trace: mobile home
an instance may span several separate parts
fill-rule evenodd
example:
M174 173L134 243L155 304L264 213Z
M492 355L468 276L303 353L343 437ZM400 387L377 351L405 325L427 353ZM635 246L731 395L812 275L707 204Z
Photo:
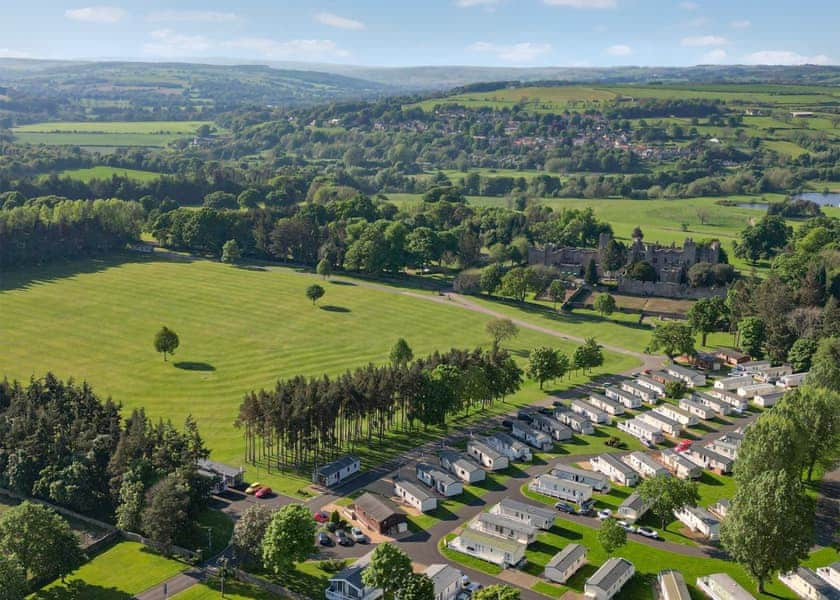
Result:
M523 462L530 462L532 459L532 453L530 447L523 442L503 432L498 432L488 437L484 440L488 445L508 458L508 459Z
M690 388L701 387L706 385L706 375L696 370L675 364L671 364L665 368L666 373L682 381Z
M680 479L696 479L702 477L702 469L698 464L682 455L670 449L663 449L660 453L660 461L671 470L676 477Z
M640 420L658 428L666 434L674 437L679 436L683 429L680 423L661 414L650 411L642 413L637 417Z
M565 441L572 439L572 430L555 418L541 413L537 413L533 415L532 426L549 435L556 441Z
M460 535L453 539L448 545L451 549L503 567L514 566L520 563L525 557L526 544L513 540L492 535L470 528L465 528Z
M614 400L622 404L627 409L635 409L641 407L642 403L642 399L638 396L637 396L617 387L610 386L605 388L605 396Z
M394 484L395 495L401 498L404 503L424 513L437 509L437 498L433 496L417 485L407 480L396 480Z
M515 540L522 543L529 544L536 540L537 528L527 523L508 517L504 515L490 512L481 512L469 523L468 527L492 535L509 539Z
M539 450L546 451L551 450L554 445L551 437L547 434L531 427L519 421L512 422L511 435L516 438Z
M642 518L650 508L649 504L637 491L626 497L617 510L617 516L630 522L634 522Z
M619 592L626 582L630 580L635 572L633 564L623 558L614 557L609 559L585 582L584 591L587 598L594 600L609 600Z
M509 466L509 459L488 445L478 440L472 439L467 442L467 453L483 467L492 471L496 471L504 469Z
M657 443L661 443L664 439L662 432L660 429L641 420L637 417L629 420L619 422L617 426L619 430L624 431L645 442L653 444Z
M720 521L705 509L694 506L686 506L681 509L674 512L675 517L691 530L699 533L710 541L716 541L719 539L720 527Z
M553 509L543 506L538 506L519 501L509 498L504 498L491 508L490 512L496 514L500 514L512 519L521 521L542 530L548 530L553 526L556 518L556 513Z
M684 398L679 401L679 408L695 416L699 419L706 420L713 419L716 415L716 411L711 407L703 405L702 403L692 398Z
M463 483L450 474L428 463L421 462L416 464L416 475L419 480L436 491L444 497L451 497L463 493Z
M654 405L658 402L659 397L658 393L646 387L640 385L634 381L622 381L620 385L622 390L628 393L638 396L645 404Z
M571 401L571 408L573 412L586 418L592 422L600 424L609 423L611 419L609 414L597 408L588 402L580 399L576 399Z
M550 581L557 583L563 584L587 562L586 554L587 552L585 547L579 544L573 543L569 543L559 552L552 557L546 565L544 571L544 577Z
M446 450L439 453L439 460L442 468L448 471L466 483L471 484L479 482L484 480L486 476L485 471L475 462L471 460L464 454L450 450Z
M622 457L621 460L644 478L650 478L662 475L671 476L667 469L650 455L644 452L636 451Z
M592 393L589 397L589 403L612 416L620 415L624 414L624 407L621 403L602 394Z
M592 499L593 488L588 485L577 483L548 474L541 474L529 483L529 490L548 496L576 504L582 507L591 505Z
M550 472L551 475L574 482L589 485L596 491L600 493L608 493L610 489L609 478L603 474L562 464L557 464Z
M611 454L602 454L590 459L590 463L595 471L600 472L609 477L611 481L624 486L635 486L638 482L638 474L631 468L623 462Z
M688 427L696 425L699 423L699 418L690 412L677 407L669 403L665 403L654 408L653 411L677 422L684 427Z

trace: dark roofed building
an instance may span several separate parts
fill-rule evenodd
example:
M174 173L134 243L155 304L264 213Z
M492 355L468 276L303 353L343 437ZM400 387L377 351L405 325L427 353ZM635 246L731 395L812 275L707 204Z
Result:
M363 523L369 529L383 535L391 535L403 531L407 526L407 519L406 514L388 500L368 492L363 494L354 501L353 508L357 519Z
M207 459L199 459L196 465L199 474L209 478L214 481L213 493L220 493L225 491L229 487L238 487L243 483L244 471L241 467L234 467L221 463Z
M355 455L347 455L334 461L321 466L316 471L314 480L315 482L328 487L336 485L346 479L360 470L360 461Z

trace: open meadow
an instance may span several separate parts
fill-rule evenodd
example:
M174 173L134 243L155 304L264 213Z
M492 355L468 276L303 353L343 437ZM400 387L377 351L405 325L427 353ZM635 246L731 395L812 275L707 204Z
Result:
M152 417L170 418L179 425L189 413L195 416L214 459L240 466L243 459L243 435L233 427L242 395L255 388L271 387L279 377L335 375L369 362L384 363L397 337L406 337L416 356L453 347L467 348L490 345L484 326L490 317L439 301L434 295L341 280L322 282L327 293L316 307L305 298L304 289L319 278L284 268L241 268L203 260L171 260L154 257L128 256L113 260L90 260L46 268L3 273L0 291L0 335L6 348L0 357L0 373L23 381L51 370L59 376L89 381L98 393L122 402L126 410L143 406ZM429 431L390 435L385 446L355 449L370 465L441 434L433 427ZM571 353L578 344L524 328L507 346L523 365L531 348L546 345ZM153 335L164 324L180 335L181 347L167 363L153 350ZM300 478L268 476L263 470L248 468L249 475L292 495L306 482ZM529 381L515 397L496 407L496 412L537 400L545 394ZM640 364L634 357L605 352L606 364L594 373L625 371ZM562 389L589 378L579 375L559 383Z
M107 122L97 121L84 121L82 122L47 122L24 125L17 127L12 130L16 140L20 143L54 145L68 145L88 147L163 147L173 140L193 135L203 125L213 125L208 121L118 121Z
M97 167L67 170L56 173L61 177L66 177L87 183L94 179L103 180L109 179L114 176L117 176L133 180L142 183L154 181L160 178L162 174L154 172L142 170L103 166L95 166Z

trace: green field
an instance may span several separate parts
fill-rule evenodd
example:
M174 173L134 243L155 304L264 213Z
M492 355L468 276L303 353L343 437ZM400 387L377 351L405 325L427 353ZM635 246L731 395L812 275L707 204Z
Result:
M202 125L213 125L208 121L159 121L113 122L83 121L81 122L47 122L24 125L13 129L16 140L26 144L68 145L92 147L121 147L130 146L153 147L163 147L173 140L191 135Z
M258 587L227 578L224 585L224 597L228 600L270 600L277 597ZM221 588L220 582L215 578L205 583L199 583L178 594L171 596L172 600L216 600L220 598Z
M69 576L63 584L59 581L53 582L31 597L35 600L116 600L130 597L168 579L186 568L184 563L163 557L150 551L139 543L124 541L98 555Z
M242 396L251 389L272 386L277 378L298 375L337 374L369 362L384 363L397 336L405 336L417 356L454 347L466 348L490 343L484 329L489 317L447 304L414 297L397 288L382 289L346 282L325 282L326 295L317 307L305 300L304 289L316 278L290 269L245 269L202 260L191 262L131 256L124 261L91 261L3 274L0 290L0 339L4 339L4 351L0 357L0 374L23 380L52 371L61 377L89 381L101 396L111 395L129 409L143 406L152 417L170 418L179 424L192 412L215 459L239 466L243 457L243 435L233 427ZM355 448L369 465L440 435L440 430L390 435L385 445ZM506 346L523 362L531 348L547 344L570 354L577 344L522 328L520 335ZM165 323L180 335L181 347L168 363L152 347L153 335ZM529 381L516 396L494 406L493 412L508 411L545 395ZM269 476L263 471L249 468L249 474L289 494L306 484L302 478ZM594 374L629 370L639 363L631 356L606 353L606 364ZM589 378L578 376L557 383L563 389Z
M61 177L66 177L87 183L94 179L105 180L110 179L115 175L121 177L130 179L139 182L151 182L160 178L162 174L150 171L103 166L97 166L90 168L68 170L62 171L57 174Z

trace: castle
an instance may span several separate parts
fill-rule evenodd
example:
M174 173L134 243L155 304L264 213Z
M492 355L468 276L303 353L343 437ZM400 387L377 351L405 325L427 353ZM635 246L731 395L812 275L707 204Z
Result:
M655 243L646 243L639 237L635 237L628 250L626 266L641 261L646 261L655 269L659 283L682 284L685 280L685 275L689 268L700 262L715 264L720 262L721 252L720 243L716 240L707 245L699 245L690 238L686 238L681 248L675 245L665 246ZM600 255L612 238L610 233L602 233L599 237L598 249L590 248L556 247L550 244L540 248L533 246L529 249L529 264L551 266L570 274L581 275L590 260L594 260L600 276L602 273Z

